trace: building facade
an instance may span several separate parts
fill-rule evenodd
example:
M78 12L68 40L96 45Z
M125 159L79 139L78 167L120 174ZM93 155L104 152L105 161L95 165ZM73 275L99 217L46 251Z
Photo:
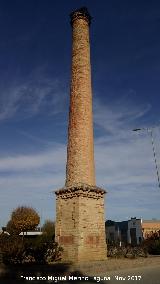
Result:
M118 222L110 221L106 221L106 238L109 243L125 244L138 245L145 239L151 236L153 233L160 232L160 220L146 220L138 219L134 217L127 221Z

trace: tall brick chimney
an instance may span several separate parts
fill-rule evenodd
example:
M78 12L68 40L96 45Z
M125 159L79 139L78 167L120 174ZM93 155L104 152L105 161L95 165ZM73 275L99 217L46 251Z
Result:
M106 260L106 242L105 231L104 208L104 197L105 191L95 185L94 153L93 136L92 101L91 77L90 54L89 29L91 18L87 9L84 7L71 13L72 39L72 68L71 77L70 102L68 136L67 161L66 170L66 182L63 188L56 191L56 226L55 239L64 250L62 256L62 261L70 261L74 262L85 261Z
M91 17L88 12L86 8L82 8L70 14L71 19L72 33L72 71L71 76L70 99L69 125L68 130L68 143L67 156L66 179L66 186L71 186L78 183L83 183L91 185L95 185L94 155L93 134L92 104L91 72L90 55L89 26L91 21Z

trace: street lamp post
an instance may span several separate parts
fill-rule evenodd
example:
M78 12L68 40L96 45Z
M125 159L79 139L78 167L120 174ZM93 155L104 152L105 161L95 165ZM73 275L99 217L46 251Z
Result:
M160 189L160 180L158 168L156 154L154 141L153 136L153 132L151 128L135 128L137 129L133 129L133 131L137 131L146 130L151 137L152 147L154 159L156 170L157 177L158 181L158 185Z

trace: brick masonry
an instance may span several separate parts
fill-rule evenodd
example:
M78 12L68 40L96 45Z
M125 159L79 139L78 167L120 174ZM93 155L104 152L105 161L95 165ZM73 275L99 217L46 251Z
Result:
M68 188L64 188L56 192L57 201L56 203L57 207L56 232L56 241L64 248L63 259L65 261L79 261L102 260L106 260L106 246L105 235L104 222L105 224L104 215L104 190L97 187L93 187L86 185L77 185L74 187Z
M152 234L157 232L160 231L160 220L142 220L142 222L141 227L142 225L143 238L146 238L152 235Z
M92 103L91 73L90 56L89 30L89 26L91 18L86 9L81 9L71 13L72 37L72 63L69 116L68 137L67 158L65 187L56 191L56 230L55 234L56 240L63 248L62 261L69 261L73 262L105 260L107 255L106 248L105 226L104 213L104 190L96 186L95 181L94 153L93 132Z
M78 14L73 21L72 19L72 66L70 96L70 106L69 117L68 138L67 159L66 176L66 186L71 186L76 183L86 183L91 185L95 185L94 153L93 144L93 132L92 109L92 100L91 77L90 52L89 35L89 27L88 22L86 17L81 15L79 18Z

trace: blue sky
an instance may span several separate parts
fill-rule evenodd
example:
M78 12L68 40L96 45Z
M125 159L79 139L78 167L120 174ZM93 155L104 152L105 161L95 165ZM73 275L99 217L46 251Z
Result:
M159 78L160 68L160 2L152 0L148 1L108 0L77 1L71 0L44 0L0 0L0 32L1 36L0 47L0 154L0 226L4 226L9 219L13 209L20 205L26 205L34 207L42 217L42 222L46 219L55 219L55 195L51 192L64 186L65 176L70 77L71 63L71 31L69 16L70 12L85 5L93 18L90 30L93 96L95 151L96 177L97 185L107 189L106 202L106 218L119 221L134 217L148 219L155 218L160 219L160 190L158 186L150 138L146 132L132 132L133 128L158 126L160 123L159 113L160 95L160 82ZM158 166L160 166L160 128L156 127L153 132L154 136Z

